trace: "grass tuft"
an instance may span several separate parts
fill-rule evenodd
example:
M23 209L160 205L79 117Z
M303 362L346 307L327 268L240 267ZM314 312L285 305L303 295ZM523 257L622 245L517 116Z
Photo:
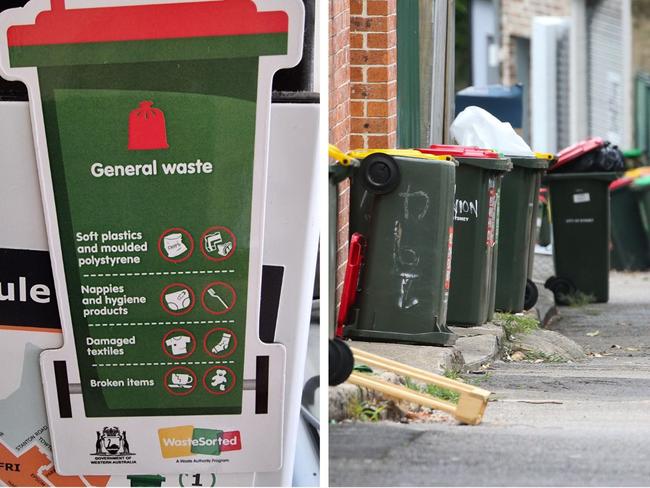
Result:
M494 317L494 322L503 327L504 330L508 338L516 334L524 334L529 333L539 328L540 324L537 319L529 315L518 315L506 313L496 313Z
M577 291L573 293L568 295L560 294L558 297L562 302L568 306L573 307L582 307L596 302L596 297L591 294L586 294L580 291Z
M426 393L434 397L456 404L458 403L460 395L456 392L436 385L428 384L422 385L415 382L410 378L406 376L405 381L405 386L412 390Z
M376 405L366 402L360 402L357 398L349 404L349 413L351 418L363 422L376 422L380 420L382 412L386 409L386 405Z

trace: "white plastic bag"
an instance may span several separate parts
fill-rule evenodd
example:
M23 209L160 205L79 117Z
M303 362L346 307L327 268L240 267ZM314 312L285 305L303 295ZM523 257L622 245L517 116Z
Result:
M451 135L460 146L477 146L481 148L493 149L510 156L534 156L533 152L523 139L515 132L510 123L502 122L484 109L476 106L469 106L458 115L451 126Z

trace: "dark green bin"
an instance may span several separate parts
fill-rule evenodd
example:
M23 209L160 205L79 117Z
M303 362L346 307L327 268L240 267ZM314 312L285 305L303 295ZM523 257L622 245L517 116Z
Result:
M646 175L638 178L634 181L630 187L632 191L636 194L640 211L640 214L644 229L650 241L650 175Z
M498 252L504 259L498 260L496 278L495 310L513 313L521 312L524 308L527 281L532 272L535 239L536 221L538 213L538 196L542 175L550 163L548 158L510 156L514 168L504 176L501 189Z
M556 302L560 304L568 304L570 300L566 299L578 291L598 302L607 302L609 297L610 237L610 207L609 184L618 177L615 173L593 172L595 173L582 173L548 174L544 180L549 185L553 235L553 251L556 275L547 280L546 285L554 294Z
M650 190L650 184L641 184L635 187L637 191L630 190L634 184L634 178L624 177L612 182L610 186L611 204L612 247L611 251L612 267L617 270L628 271L635 271L646 270L650 265L650 247L647 233L644 226L642 214L638 199Z
M491 318L493 311L496 277L499 205L502 176L513 167L509 159L501 157L494 151L470 147L437 145L421 151L433 154L451 153L458 161L454 215L454 228L451 279L447 320L449 324L464 326L473 326L483 324Z
M446 318L451 244L450 233L452 226L456 162L450 157L433 157L411 150L355 152L349 154L362 162L353 172L350 199L350 234L358 233L363 236L365 243L356 301L350 308L344 331L346 337L361 340L437 345L452 345L457 337L446 327Z

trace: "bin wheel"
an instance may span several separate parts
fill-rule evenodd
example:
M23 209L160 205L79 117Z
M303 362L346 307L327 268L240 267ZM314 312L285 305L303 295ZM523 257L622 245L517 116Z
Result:
M331 339L329 342L329 385L334 386L338 385L346 381L353 371L354 363L354 358L350 349L346 343L339 339Z
M386 194L392 192L399 185L401 177L398 165L391 156L381 153L373 153L362 160L360 167L360 175L363 186L371 192L377 194Z
M568 305L569 302L568 298L576 293L577 289L573 282L566 278L552 277L545 282L545 287L553 292L556 304L561 305Z
M536 284L532 280L528 279L526 283L524 303L524 309L529 310L533 308L537 302L539 297L539 292Z

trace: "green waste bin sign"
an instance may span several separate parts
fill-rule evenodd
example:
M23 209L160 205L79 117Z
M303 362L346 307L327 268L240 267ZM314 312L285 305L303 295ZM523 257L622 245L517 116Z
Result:
M6 77L28 84L47 225L64 332L64 347L41 355L44 388L58 473L119 474L273 470L281 468L282 390L284 379L284 347L260 343L258 331L268 126L272 75L278 69L296 64L300 57L304 9L298 0L273 3L275 10L261 11L249 0L182 1L143 5L114 0L97 7L89 0L84 8L66 8L65 0L33 1L23 9L5 11L2 16L2 67Z

